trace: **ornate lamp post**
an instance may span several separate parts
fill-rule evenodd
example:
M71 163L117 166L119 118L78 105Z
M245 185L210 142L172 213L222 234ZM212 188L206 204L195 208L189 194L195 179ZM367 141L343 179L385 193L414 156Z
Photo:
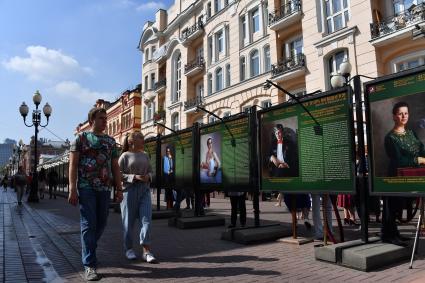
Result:
M52 108L47 102L43 108L43 112L47 120L46 125L41 125L41 112L38 108L40 103L41 103L42 97L38 90L37 90L33 96L33 101L36 107L32 114L32 124L29 126L26 122L26 117L29 111L28 107L24 101L20 107L19 106L19 111L22 116L24 120L24 124L28 127L35 126L34 151L34 157L33 176L31 189L30 194L28 198L28 202L39 202L38 193L38 184L37 171L38 157L37 153L38 139L38 128L39 126L43 127L47 126L49 122L49 118L52 112Z

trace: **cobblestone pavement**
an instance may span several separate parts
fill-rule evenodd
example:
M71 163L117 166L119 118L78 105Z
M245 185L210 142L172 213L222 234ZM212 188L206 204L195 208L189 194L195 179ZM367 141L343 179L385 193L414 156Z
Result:
M153 252L160 261L160 264L149 264L139 261L131 262L125 259L122 249L122 232L120 215L111 210L108 225L98 246L99 271L103 276L102 282L263 282L425 282L425 241L421 238L418 258L414 263L414 268L409 271L407 262L368 273L354 270L314 260L313 253L315 242L299 246L283 243L278 241L246 246L227 241L219 240L224 227L219 227L185 230L169 227L167 219L153 220ZM84 282L80 254L79 219L78 209L67 204L63 197L55 200L43 199L40 203L17 205L15 194L10 188L7 192L0 191L0 282ZM279 221L283 224L290 222L290 214L282 207L275 207L273 202L260 202L262 224ZM211 206L209 213L224 214L228 223L230 211L229 199L211 198ZM359 233L356 228L347 226L345 230L346 239L359 239ZM413 223L402 227L403 234L413 236L415 227ZM253 223L252 203L247 201L249 224ZM300 223L299 228L299 235L308 236L310 232ZM380 228L372 222L370 232L373 236ZM140 256L141 248L137 246L136 251Z

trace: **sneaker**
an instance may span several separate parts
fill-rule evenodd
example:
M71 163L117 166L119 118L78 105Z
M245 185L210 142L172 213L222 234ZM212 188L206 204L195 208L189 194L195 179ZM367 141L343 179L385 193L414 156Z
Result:
M144 253L143 256L144 261L146 261L148 263L157 263L157 261L153 254L149 252L148 253Z
M127 259L132 260L138 259L137 258L137 257L134 251L135 250L130 249L126 251L126 255Z
M96 269L92 267L85 267L85 279L88 281L96 281L100 279L99 275L97 273Z

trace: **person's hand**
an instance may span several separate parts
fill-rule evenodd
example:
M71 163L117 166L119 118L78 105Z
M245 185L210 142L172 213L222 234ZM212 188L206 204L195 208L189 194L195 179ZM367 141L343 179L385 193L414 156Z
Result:
M279 168L289 168L289 165L287 163L283 162L279 164L278 167Z
M122 189L118 189L120 190L116 190L116 194L115 199L117 203L121 203L121 202L123 199L123 193Z
M76 206L78 202L78 197L76 189L71 189L69 190L68 201L71 205Z

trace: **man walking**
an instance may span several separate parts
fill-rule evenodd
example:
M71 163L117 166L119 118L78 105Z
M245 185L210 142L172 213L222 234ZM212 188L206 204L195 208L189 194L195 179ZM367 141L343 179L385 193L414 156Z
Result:
M69 182L69 191L68 202L75 206L79 201L82 253L82 260L85 270L85 277L87 281L93 281L101 279L96 270L97 264L96 251L97 243L101 236L105 228L107 221L109 207L111 186L116 186L116 199L118 203L122 201L122 188L120 171L118 163L119 153L114 139L103 133L107 125L107 119L106 110L102 108L92 108L88 115L88 120L91 127L91 131L79 134L71 146L70 153Z
M18 171L13 177L12 180L13 186L16 190L18 205L22 205L22 199L25 187L27 183L27 178L25 174L22 166L19 166Z
M58 179L59 177L57 172L55 171L57 170L51 170L48 174L47 178L48 176L49 192L49 199L53 199L52 198L56 199L56 195L58 183Z

